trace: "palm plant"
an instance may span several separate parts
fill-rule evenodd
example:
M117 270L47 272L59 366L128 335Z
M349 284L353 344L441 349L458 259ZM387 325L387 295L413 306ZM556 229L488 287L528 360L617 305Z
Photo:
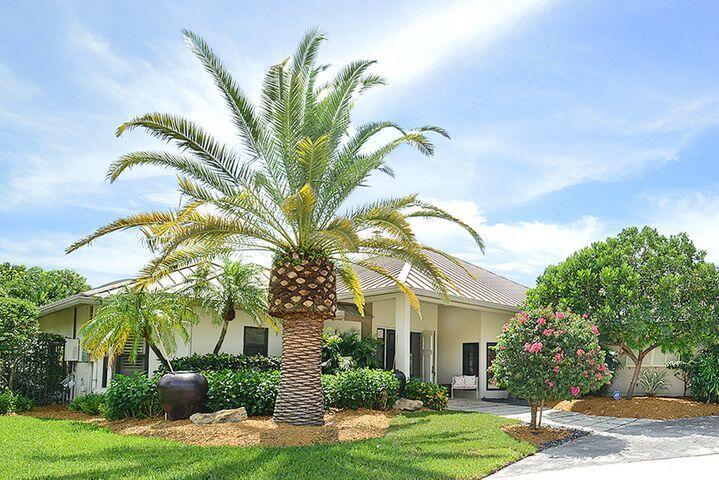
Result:
M258 323L266 322L274 323L267 313L267 292L261 285L261 267L254 264L247 264L236 261L226 261L219 272L214 272L209 266L201 266L190 279L191 287L189 291L204 309L211 312L214 323L222 327L219 337L212 353L218 354L222 348L229 324L236 316L236 310L242 310Z
M395 176L385 159L404 143L416 148L421 154L432 155L435 150L427 135L449 136L443 128L427 125L409 131L390 121L377 121L351 127L350 115L358 96L386 81L369 70L375 62L368 60L353 61L330 76L325 65L316 64L318 49L326 36L313 29L302 38L293 56L268 68L258 107L253 104L204 40L190 31L184 31L185 40L216 83L228 107L241 140L242 154L220 143L212 135L188 119L161 113L148 113L119 126L117 136L137 128L179 147L179 153L144 151L124 155L111 165L107 178L113 182L126 170L141 165L161 165L176 171L184 202L177 210L141 213L118 219L71 246L69 252L107 233L139 227L160 252L141 272L148 283L196 261L239 251L266 251L273 256L269 285L269 313L283 322L283 355L280 387L274 414L274 421L299 425L323 424L323 405L321 385L321 337L324 320L336 314L336 276L350 288L359 311L363 313L364 299L357 271L360 267L392 280L407 296L413 308L419 312L419 301L407 285L372 259L391 256L411 263L428 277L438 291L446 295L452 281L427 256L429 250L460 264L455 258L418 242L409 220L416 218L439 218L462 225L482 249L483 243L477 232L447 212L410 194L347 208L348 198L376 172Z
M125 350L126 345L130 342L129 361L134 362L144 341L167 369L173 371L168 358L176 354L178 337L187 342L190 337L189 327L199 320L186 296L161 291L153 292L128 290L103 299L94 317L81 328L80 333L84 347L95 359L109 355L114 358Z

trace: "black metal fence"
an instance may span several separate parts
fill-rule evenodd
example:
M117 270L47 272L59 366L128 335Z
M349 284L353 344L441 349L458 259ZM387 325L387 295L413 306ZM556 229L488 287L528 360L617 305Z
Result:
M61 383L67 374L66 365L63 361L64 354L65 338L60 335L41 333L31 350L25 355L16 371L13 390L30 398L38 405L44 405L63 402L63 387Z

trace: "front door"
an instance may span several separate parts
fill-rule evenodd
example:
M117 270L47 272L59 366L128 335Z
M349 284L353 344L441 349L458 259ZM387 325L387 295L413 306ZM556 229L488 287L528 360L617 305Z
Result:
M421 336L421 332L410 332L410 377L421 379L422 375L422 359Z

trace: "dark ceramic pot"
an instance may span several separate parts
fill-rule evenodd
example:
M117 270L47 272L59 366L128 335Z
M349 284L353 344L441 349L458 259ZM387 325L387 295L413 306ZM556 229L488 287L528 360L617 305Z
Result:
M167 415L168 420L177 420L188 419L192 414L203 411L208 389L208 383L205 377L199 373L193 372L182 371L180 372L168 373L163 376L158 383L158 392L160 401Z
M396 376L399 381L399 385L398 396L401 397L404 393L407 381L406 376L402 371L395 369L394 371L394 375Z

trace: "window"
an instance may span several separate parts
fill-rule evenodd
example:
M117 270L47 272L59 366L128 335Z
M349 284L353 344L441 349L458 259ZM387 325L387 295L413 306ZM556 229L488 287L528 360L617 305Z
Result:
M466 376L478 376L479 372L479 343L463 343L462 348L462 374Z
M496 356L496 342L488 342L486 345L486 365L487 369L486 376L486 390L501 390L497 385L493 374L490 373L489 368L492 364Z
M268 329L266 328L244 326L243 354L250 356L253 355L259 355L268 356Z
M131 336L126 343L122 352L117 358L115 362L115 373L128 376L137 373L147 373L148 369L149 353L149 349L144 339L140 341L137 351L137 354L134 361L130 359L132 348L135 342L134 337Z

